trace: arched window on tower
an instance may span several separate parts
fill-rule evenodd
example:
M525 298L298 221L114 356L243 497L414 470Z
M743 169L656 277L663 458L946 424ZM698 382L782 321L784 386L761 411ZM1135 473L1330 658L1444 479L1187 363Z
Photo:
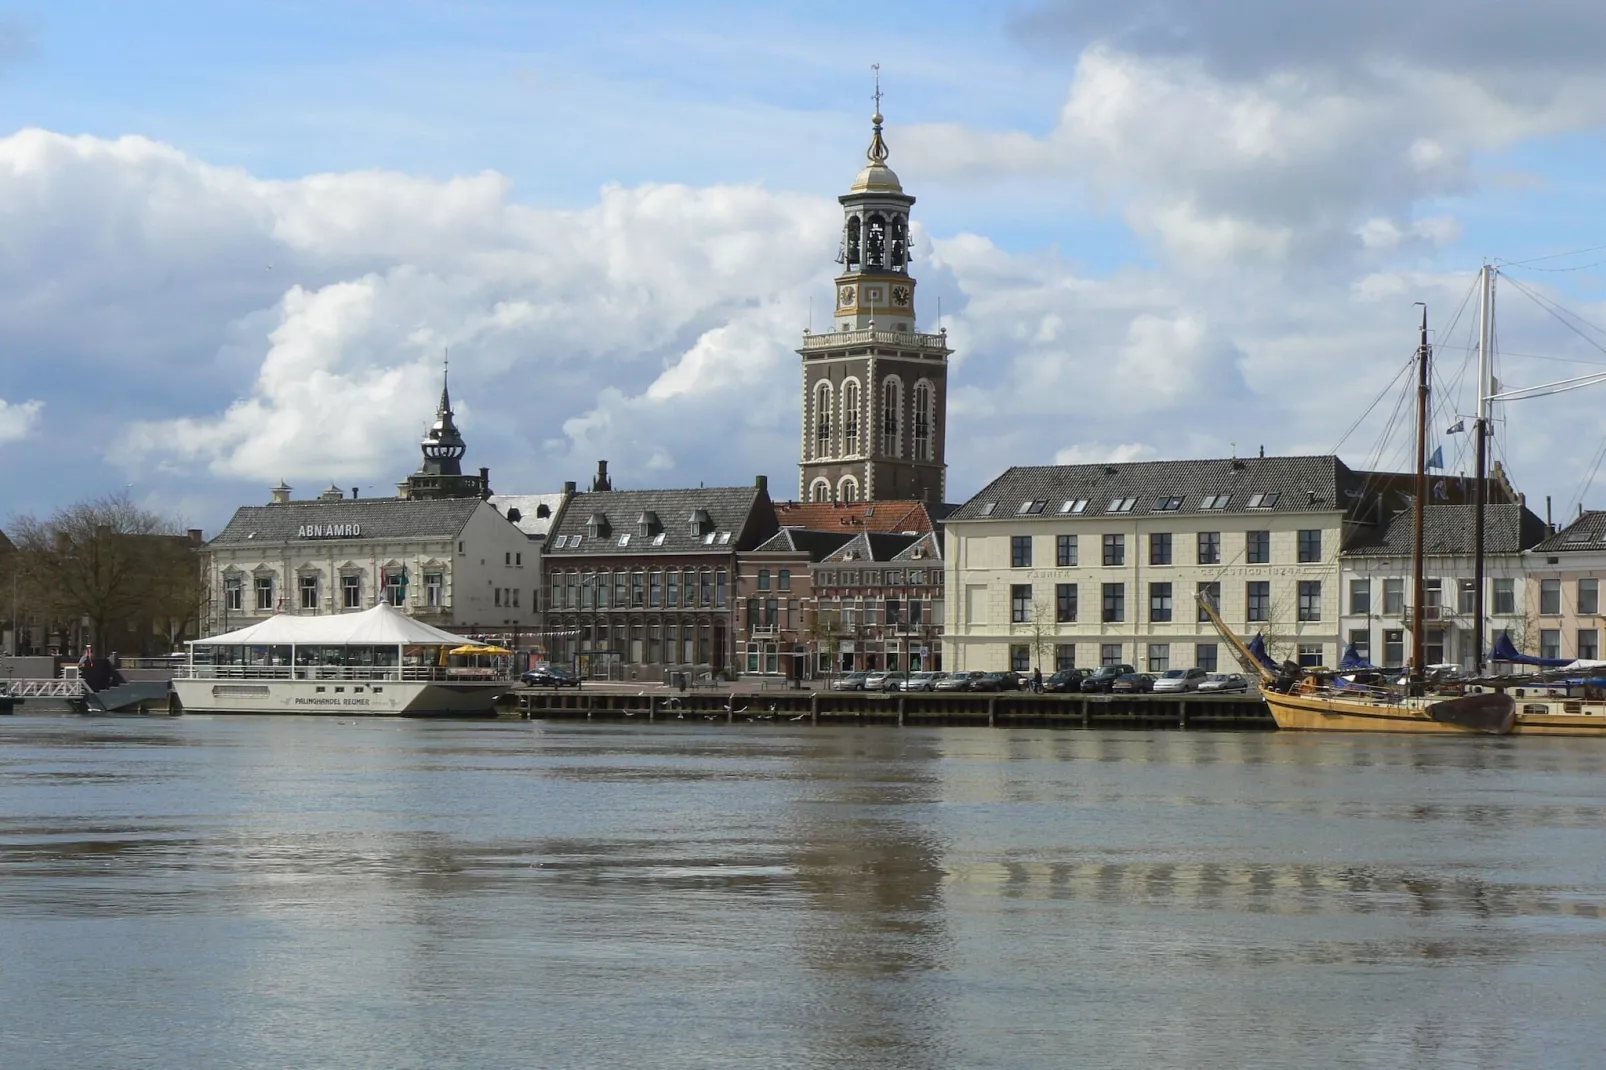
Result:
M887 231L885 219L880 214L871 214L866 221L865 230L865 252L867 265L874 267L882 267L885 263Z
M883 390L881 427L882 436L881 453L885 456L896 456L901 453L899 437L899 418L901 407L901 381L895 377L888 376L884 381Z
M913 452L915 460L928 461L933 459L933 440L932 435L933 423L932 388L929 382L922 380L916 384L913 393L912 414L913 428Z
M838 484L838 500L844 503L852 503L859 500L858 485L857 480L850 476L844 476Z
M891 245L890 266L895 269L902 270L906 267L909 261L907 230L907 223L905 218L901 216L895 216L891 225Z
M859 430L859 386L857 380L849 379L842 384L842 407L841 422L843 441L843 455L854 456L860 453Z
M845 252L846 266L850 269L857 267L861 261L861 225L859 216L850 216L847 222L845 246Z
M828 502L831 498L831 488L827 480L822 478L817 480L811 485L810 494L810 501L818 503Z
M830 456L831 419L832 411L832 390L829 382L822 381L817 384L815 394L815 456Z

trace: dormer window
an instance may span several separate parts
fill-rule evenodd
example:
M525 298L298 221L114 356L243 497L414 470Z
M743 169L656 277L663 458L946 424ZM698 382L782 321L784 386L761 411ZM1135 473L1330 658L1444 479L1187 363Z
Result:
M1274 508L1280 495L1278 492L1262 492L1251 495L1247 503L1247 509L1269 509Z
M696 508L690 516L688 521L690 533L695 539L711 534L714 526L711 516L705 508Z
M641 512L637 519L637 534L644 538L650 537L662 529L656 512L649 510Z
M1089 499L1071 499L1064 502L1058 511L1062 514L1077 515L1084 513L1089 503Z
M543 503L537 505L536 512L537 518L547 518L551 516L551 511L548 505Z
M1157 500L1155 508L1156 511L1175 511L1180 510L1184 500L1182 496L1171 496Z
M1107 509L1107 513L1127 513L1132 511L1136 504L1137 498L1118 498L1111 500Z
M591 515L587 523L587 533L594 538L606 538L610 533L611 526L605 513L598 512Z

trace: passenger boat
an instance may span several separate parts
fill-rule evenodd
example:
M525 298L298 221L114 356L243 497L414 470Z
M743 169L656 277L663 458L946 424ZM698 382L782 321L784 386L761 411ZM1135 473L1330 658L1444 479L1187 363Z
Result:
M1592 680L1606 671L1606 662L1576 662L1525 676L1483 676L1483 559L1490 401L1496 399L1488 362L1491 338L1493 268L1485 266L1479 278L1482 286L1476 458L1475 567L1476 675L1446 687L1438 686L1424 674L1423 510L1427 494L1426 447L1431 350L1424 307L1418 353L1415 531L1413 553L1412 658L1404 679L1361 685L1332 670L1308 670L1292 662L1278 663L1228 628L1209 599L1200 595L1200 606L1248 672L1259 674L1264 699L1280 730L1606 736L1606 706ZM1580 379L1547 386L1569 387Z
M466 664L478 648L472 641L416 620L385 602L363 612L318 616L278 615L238 630L190 642L187 663L177 669L172 685L179 709L174 712L437 716L470 716L491 714L496 700L515 686L507 667Z

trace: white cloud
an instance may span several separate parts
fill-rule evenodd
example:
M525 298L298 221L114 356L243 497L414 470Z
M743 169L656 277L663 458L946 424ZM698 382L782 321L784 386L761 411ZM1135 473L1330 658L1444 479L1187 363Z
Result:
M0 397L0 444L17 441L27 437L37 425L44 403L38 400L31 400L20 403L9 403Z

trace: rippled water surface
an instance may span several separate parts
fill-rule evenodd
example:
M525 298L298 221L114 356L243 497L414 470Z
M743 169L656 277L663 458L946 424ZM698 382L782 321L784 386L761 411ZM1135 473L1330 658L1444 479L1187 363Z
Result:
M0 1068L425 1067L1599 1067L1606 1045L1606 744L1578 741L851 728L792 725L586 725L204 718L103 720L0 717Z

